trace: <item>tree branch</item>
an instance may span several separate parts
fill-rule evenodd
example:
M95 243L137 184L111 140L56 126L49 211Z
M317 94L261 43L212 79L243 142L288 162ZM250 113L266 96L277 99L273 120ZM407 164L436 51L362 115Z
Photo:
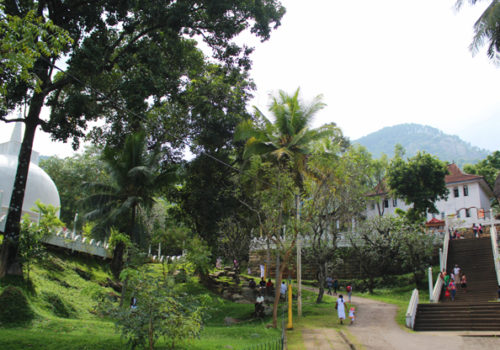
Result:
M23 118L8 119L4 117L0 117L0 121L2 121L6 123L21 122L25 123L25 119Z

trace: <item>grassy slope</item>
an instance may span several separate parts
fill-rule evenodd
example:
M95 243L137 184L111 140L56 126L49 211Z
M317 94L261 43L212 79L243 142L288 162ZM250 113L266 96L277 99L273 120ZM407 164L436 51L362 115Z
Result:
M96 305L96 296L103 293L113 294L112 289L100 286L110 276L106 266L100 261L59 253L50 255L49 261L41 266L35 266L31 274L35 290L27 293L31 304L37 315L30 327L0 328L0 349L77 349L122 349L126 347L111 321L99 318L93 312ZM192 349L225 349L228 345L235 349L242 349L248 346L276 339L280 335L280 331L264 327L270 320L253 320L249 318L253 310L253 304L238 304L226 301L214 296L211 315L207 321L200 339L191 341L177 348ZM47 295L57 295L64 303L70 314L69 318L57 317L51 304L47 301ZM194 282L185 287L192 293L207 293L200 285ZM240 324L228 327L223 322L227 315L242 321ZM91 280L81 278L81 271L85 272ZM158 349L166 348L165 343L159 342ZM81 270L79 275L75 270ZM1 290L6 285L0 285Z

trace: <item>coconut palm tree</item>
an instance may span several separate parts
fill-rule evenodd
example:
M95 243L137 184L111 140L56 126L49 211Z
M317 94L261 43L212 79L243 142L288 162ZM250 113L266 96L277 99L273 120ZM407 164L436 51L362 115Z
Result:
M237 128L235 135L236 141L246 141L243 158L248 160L253 156L259 156L276 164L279 170L288 171L292 176L299 191L296 195L297 211L298 212L299 195L303 190L304 176L307 172L306 164L308 155L312 153L314 146L326 139L345 142L341 135L341 132L334 123L328 124L315 129L311 127L314 115L326 105L321 100L322 96L318 96L309 104L303 103L299 97L300 88L290 95L283 91L279 91L278 97L273 97L269 110L273 114L275 121L271 122L259 109L255 107L255 119L242 122ZM281 275L295 245L297 230L283 256L283 263L276 275L276 286L281 285ZM273 327L277 326L277 308L279 300L279 287L276 291L273 309ZM279 223L277 227L281 227L282 216L280 211ZM270 262L268 252L268 267Z
M139 211L151 208L154 202L154 196L162 186L172 181L175 177L173 172L159 173L159 154L155 152L148 152L146 136L143 132L130 135L126 138L123 149L118 152L108 147L104 149L102 156L110 174L113 184L89 183L88 186L94 193L82 200L82 206L87 210L83 217L87 220L95 221L96 225L93 230L95 235L103 237L114 227L127 234L133 243L140 244L142 240L142 226L139 219ZM122 267L125 244L119 241L115 248L111 266L114 274L118 275Z
M488 57L496 63L500 63L500 0L491 0L490 5L485 10L474 24L474 32L475 32L473 40L470 46L471 51L475 53L483 46L486 41L489 42L487 52ZM457 0L456 6L459 10L465 0ZM471 4L475 4L480 0L468 0Z
M237 128L235 135L236 141L246 141L243 157L247 159L253 156L257 155L283 166L288 162L297 184L302 190L303 177L306 172L306 163L307 157L311 152L312 147L323 139L328 138L338 138L342 134L334 123L327 124L315 129L311 127L315 114L326 105L321 101L322 95L318 96L309 104L304 104L299 97L300 88L290 95L280 90L278 96L273 98L269 109L275 118L274 123L268 118L255 106L255 119L242 122Z

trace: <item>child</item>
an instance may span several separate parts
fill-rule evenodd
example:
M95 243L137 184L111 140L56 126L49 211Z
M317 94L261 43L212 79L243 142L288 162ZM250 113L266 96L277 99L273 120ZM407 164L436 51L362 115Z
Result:
M350 324L353 324L355 319L355 308L356 307L352 306L351 307L349 310L349 312Z

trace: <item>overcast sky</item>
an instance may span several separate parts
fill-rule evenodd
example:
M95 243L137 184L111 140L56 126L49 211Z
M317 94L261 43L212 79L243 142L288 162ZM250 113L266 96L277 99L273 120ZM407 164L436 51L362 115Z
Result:
M483 51L473 57L468 47L473 36L472 25L490 1L484 1L473 7L466 5L458 13L454 8L455 0L425 0L415 1L393 0L359 0L355 1L325 0L283 0L287 11L279 28L273 32L269 41L262 43L245 38L254 46L252 77L258 87L252 103L264 111L267 107L270 95L281 89L291 93L299 86L306 102L321 93L327 107L318 114L315 126L332 121L338 124L346 135L353 140L387 126L403 123L416 123L433 126L449 134L455 134L474 145L491 150L500 150L500 69L490 62ZM47 139L38 131L35 147L41 154L71 155L70 145L48 145ZM11 129L4 124L0 124L0 143L9 137Z

